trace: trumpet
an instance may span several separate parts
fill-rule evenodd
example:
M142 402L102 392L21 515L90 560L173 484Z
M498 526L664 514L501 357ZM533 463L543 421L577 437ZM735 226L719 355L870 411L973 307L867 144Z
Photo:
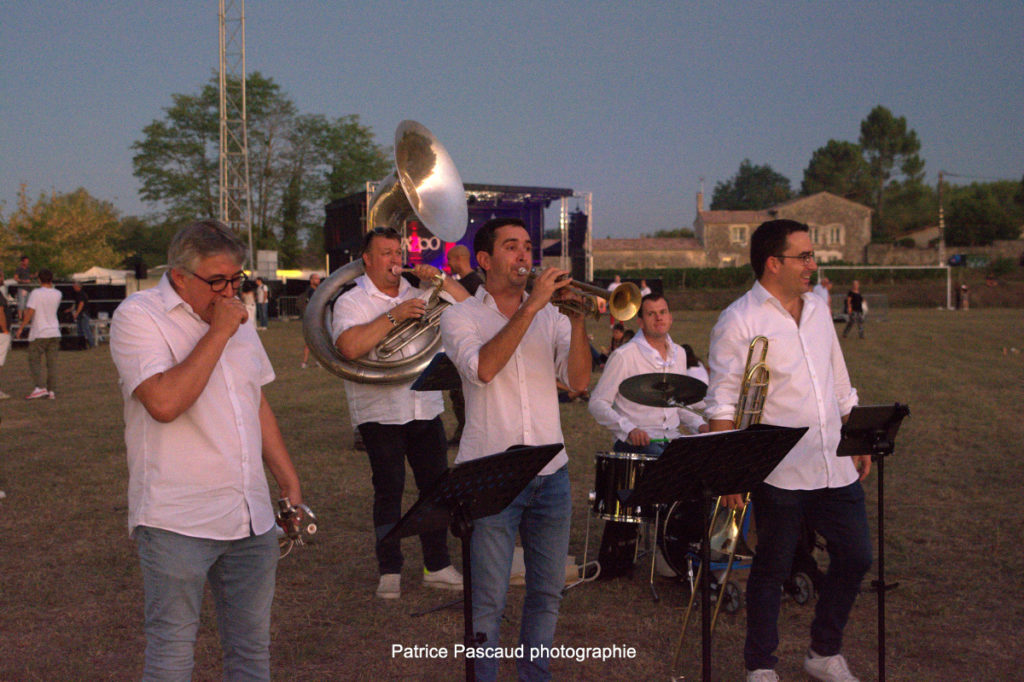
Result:
M612 292L596 285L571 279L570 291L583 297L583 302L568 300L553 300L552 304L561 310L586 315L593 315L596 319L601 316L595 298L607 299L609 312L615 320L626 321L638 315L642 298L639 288L631 282L624 282ZM533 280L544 271L540 268L529 268L522 267L518 269L518 275L528 275L528 280ZM559 280L569 278L562 275Z

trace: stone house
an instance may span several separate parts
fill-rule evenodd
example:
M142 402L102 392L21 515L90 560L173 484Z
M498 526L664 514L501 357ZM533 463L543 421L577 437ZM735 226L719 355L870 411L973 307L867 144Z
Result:
M827 192L819 193L787 201L765 210L721 211L703 210L703 195L697 194L697 216L694 222L695 235L707 254L707 264L722 267L743 265L749 263L749 239L754 230L764 221L780 218L796 220L809 225L811 241L820 262L839 260L855 263L866 263L866 248L870 241L872 208Z

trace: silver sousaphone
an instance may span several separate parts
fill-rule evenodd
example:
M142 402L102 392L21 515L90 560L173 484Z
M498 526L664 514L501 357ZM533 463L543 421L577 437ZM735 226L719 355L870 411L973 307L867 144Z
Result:
M367 211L367 228L390 227L402 232L406 221L415 216L433 235L446 242L457 242L465 233L468 223L468 210L463 183L448 153L427 128L418 122L406 120L399 124L395 134L395 170L379 184L370 201ZM303 330L306 343L313 355L326 369L345 379L359 383L378 384L402 383L417 377L426 367L441 345L439 323L441 310L449 304L438 296L417 324L394 330L379 345L392 349L403 346L414 338L430 333L433 337L421 350L409 356L385 359L362 358L354 360L345 359L333 344L329 320L329 305L344 286L366 272L360 257L335 271L318 286L308 304L303 319Z

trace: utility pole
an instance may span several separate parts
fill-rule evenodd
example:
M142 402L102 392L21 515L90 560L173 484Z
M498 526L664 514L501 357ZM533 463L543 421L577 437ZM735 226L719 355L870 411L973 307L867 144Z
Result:
M943 202L943 177L945 172L940 170L938 174L938 235L938 265L946 265L945 233L944 213Z
M246 104L245 19L244 0L219 0L219 105L220 127L219 150L219 219L240 235L247 234L249 246L249 266L254 272L257 266L253 249L251 201L247 131Z

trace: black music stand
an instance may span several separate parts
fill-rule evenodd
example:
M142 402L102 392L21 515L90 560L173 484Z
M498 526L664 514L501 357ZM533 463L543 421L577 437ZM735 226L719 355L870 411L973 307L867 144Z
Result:
M461 388L461 379L455 366L444 352L438 352L432 359L410 388L415 391L433 391L456 390Z
M670 442L661 456L647 467L635 489L620 492L620 497L630 505L651 504L670 504L681 499L702 498L702 509L710 509L713 498L721 495L745 493L753 489L765 479L807 431L807 427L794 428L765 425L754 425L744 429L678 438ZM700 586L701 606L702 680L711 681L710 584L710 551L708 533L702 533L700 556L702 566Z
M894 453L894 440L903 419L910 414L909 406L898 403L891 405L855 406L842 428L842 436L837 452L838 457L870 454L873 462L877 464L877 514L878 536L878 579L871 583L877 594L878 612L878 678L880 682L885 681L885 592L896 587L899 583L886 584L884 566L884 458Z
M465 646L471 649L484 641L484 634L474 633L472 610L471 554L470 543L473 530L473 520L501 512L518 496L533 479L563 448L563 443L535 446L514 446L503 452L462 463L446 471L420 494L419 499L400 520L380 541L411 536L449 526L453 535L461 540L462 555ZM466 680L472 682L475 678L475 660L466 656Z

